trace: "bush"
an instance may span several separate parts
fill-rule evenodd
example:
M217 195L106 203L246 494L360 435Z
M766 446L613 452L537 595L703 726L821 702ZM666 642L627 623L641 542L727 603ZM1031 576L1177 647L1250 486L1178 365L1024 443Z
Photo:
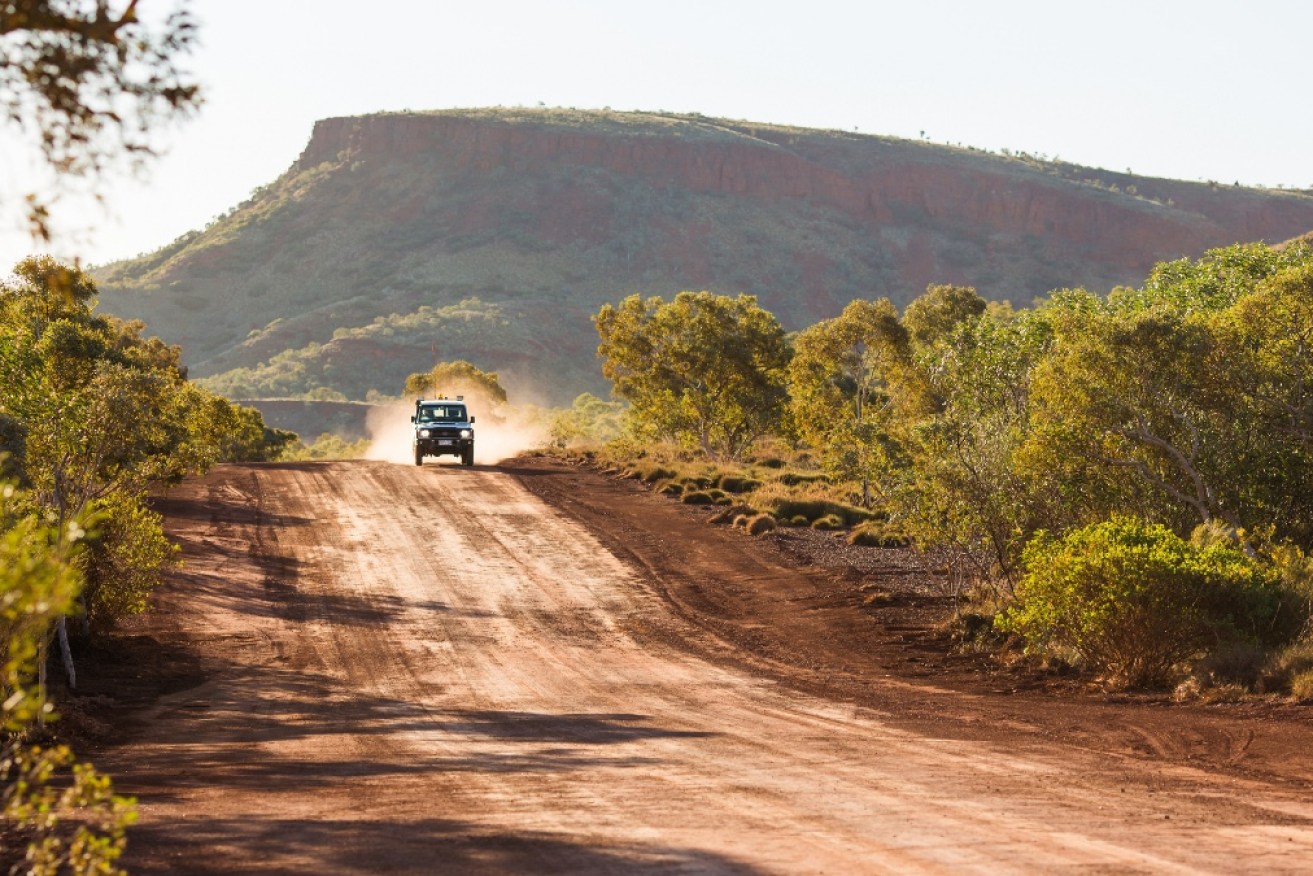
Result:
M777 526L775 518L769 514L763 513L750 518L745 525L745 529L749 535L756 536L775 530Z
M1118 517L1077 530L1058 540L1041 532L1026 548L1022 557L1026 573L1016 591L1018 603L995 620L1002 631L1022 634L1031 653L1074 654L1091 668L1132 687L1166 685L1175 667L1187 660L1244 643L1271 644L1276 616L1283 600L1276 573L1264 568L1234 547L1221 544L1195 548L1165 527L1129 517Z
M681 501L686 504L695 505L710 505L715 504L715 498L706 492L698 489L693 491L685 492L682 496Z
M675 497L681 496L685 489L682 484L668 481L657 488L656 492L661 495L665 495Z
M176 563L177 548L165 538L160 515L144 507L134 498L117 494L91 505L95 522L86 543L87 553L84 560L86 580L83 596L89 622L93 627L111 626L119 619L146 611L150 594L158 582L163 570Z
M839 530L844 528L844 524L842 519L835 515L827 515L817 519L812 522L811 527L816 530L829 531Z

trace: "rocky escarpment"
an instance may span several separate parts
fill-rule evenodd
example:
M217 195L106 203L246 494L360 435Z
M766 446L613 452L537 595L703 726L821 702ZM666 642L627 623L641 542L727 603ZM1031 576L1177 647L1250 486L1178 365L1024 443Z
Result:
M307 147L286 174L210 227L158 253L102 271L107 308L145 319L166 339L182 343L197 375L270 367L279 350L297 350L303 389L326 385L356 398L369 387L393 393L404 363L464 355L487 369L509 368L556 399L598 384L588 317L602 303L635 292L668 295L685 288L754 293L792 329L832 315L854 297L886 296L903 305L932 282L972 284L988 297L1025 302L1055 287L1083 285L1099 290L1140 281L1154 263L1243 240L1281 241L1313 227L1313 196L1138 177L1053 162L850 133L798 129L686 116L564 111L472 110L327 119L317 123ZM456 324L407 316L472 300L497 309L500 330L481 317L481 331L444 343ZM369 371L353 374L343 350L369 348ZM245 395L261 393L260 376L246 375Z

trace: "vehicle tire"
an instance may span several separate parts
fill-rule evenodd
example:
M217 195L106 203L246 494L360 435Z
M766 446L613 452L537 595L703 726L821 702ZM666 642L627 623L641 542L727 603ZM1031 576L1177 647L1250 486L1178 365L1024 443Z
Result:
M421 449L416 448L414 452L415 456L415 465L420 467L423 463L424 454Z
M462 464L466 466L472 466L474 454L473 448L468 448L462 452Z

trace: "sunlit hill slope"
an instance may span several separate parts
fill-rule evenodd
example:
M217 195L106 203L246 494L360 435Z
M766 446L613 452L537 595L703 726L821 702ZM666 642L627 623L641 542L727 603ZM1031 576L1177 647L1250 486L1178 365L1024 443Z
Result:
M667 296L684 288L753 293L792 330L833 315L854 297L888 296L901 305L935 282L972 284L988 297L1024 303L1056 287L1083 285L1099 290L1142 280L1152 263L1239 241L1283 240L1313 228L1313 195L1145 178L1046 160L835 131L788 128L683 115L545 110L468 110L326 119L317 123L307 147L287 172L201 231L190 232L159 251L98 269L105 309L148 321L151 331L183 347L193 373L235 397L291 396L324 387L356 400L372 389L395 394L405 375L444 359L465 358L555 402L601 385L590 318L601 304L635 292Z

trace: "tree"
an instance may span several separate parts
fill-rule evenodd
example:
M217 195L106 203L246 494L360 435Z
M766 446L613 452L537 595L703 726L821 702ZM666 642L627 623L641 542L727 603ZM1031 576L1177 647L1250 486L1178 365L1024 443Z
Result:
M1070 484L1079 485L1089 523L1119 511L1133 511L1150 519L1167 521L1183 532L1219 516L1233 526L1242 525L1221 491L1226 453L1225 430L1202 401L1207 384L1215 378L1200 364L1216 358L1212 337L1198 320L1160 309L1124 316L1104 308L1094 313L1056 312L1054 351L1037 369L1032 393L1036 430L1032 458Z
M878 484L891 469L905 467L902 449L889 430L897 414L898 388L906 384L901 380L909 365L909 337L889 299L852 301L839 317L819 323L799 333L794 342L794 354L788 370L793 419L801 435L820 452L826 467L839 477L861 483L863 504L870 507L872 483Z
M597 352L603 360L603 373L613 384L615 393L630 402L632 422L643 432L698 447L710 457L737 458L755 439L780 422L785 402L785 368L790 357L782 329L774 316L758 306L755 296L740 295L735 298L711 293L683 291L668 303L657 297L628 296L617 306L605 305L594 318L601 342Z
M200 105L199 89L179 63L195 44L196 30L191 16L183 8L174 12L156 29L138 18L138 0L115 4L105 0L7 0L0 4L0 103L8 119L37 140L42 158L60 178L97 176L122 159L135 167L155 152L150 133L163 123L186 116ZM37 239L49 239L48 202L34 193L28 195L30 224Z
M1313 547L1313 249L1305 248L1305 264L1288 268L1258 283L1255 289L1224 311L1213 314L1206 320L1214 339L1215 357L1206 364L1213 376L1202 402L1218 412L1219 422L1226 427L1228 445L1234 459L1227 472L1237 482L1234 501L1250 523L1274 527L1276 537L1291 539L1306 548Z
M930 285L923 294L908 304L905 310L903 323L912 343L918 348L925 349L947 338L955 327L984 313L988 304L973 288L949 285Z
M476 395L485 403L491 406L505 405L508 396L500 383L496 372L485 372L463 359L450 362L442 362L435 365L430 371L411 374L405 381L404 391L407 395L426 396L437 393L449 396L460 394Z
M908 527L922 544L949 547L970 579L1013 581L1025 541L1037 527L1054 525L1052 483L1027 470L1020 455L1031 428L1031 384L1036 364L1046 357L1052 334L1046 314L1027 311L1017 314L988 312L964 320L916 351L908 392L920 394L897 429L912 460L910 477L897 498Z
M620 437L623 432L623 418L625 407L622 402L606 401L590 393L585 392L574 399L571 408L555 411L550 421L549 432L555 446L565 447L578 443L604 443Z
M1257 531L1266 527L1306 545L1313 536L1313 462L1307 425L1313 422L1313 364L1306 349L1313 334L1313 312L1307 303L1313 288L1313 250L1295 246L1279 253L1260 246L1214 251L1196 263L1158 266L1144 290L1119 290L1104 304L1055 310L1053 352L1037 371L1033 396L1036 428L1032 450L1036 463L1056 470L1079 500L1088 523L1128 510L1186 533L1199 524L1218 520L1235 530Z
M284 443L286 435L267 434L257 411L239 409L186 381L178 349L139 336L142 324L98 316L93 311L95 285L84 272L43 257L20 261L11 280L0 284L0 415L6 448L12 455L5 467L22 478L36 506L59 526L95 519L105 527L95 542L98 552L88 590L80 596L79 613L100 623L145 608L144 593L153 585L168 553L157 519L141 506L147 490L204 469L224 455L266 456ZM65 617L60 616L54 625L70 684L76 686Z

